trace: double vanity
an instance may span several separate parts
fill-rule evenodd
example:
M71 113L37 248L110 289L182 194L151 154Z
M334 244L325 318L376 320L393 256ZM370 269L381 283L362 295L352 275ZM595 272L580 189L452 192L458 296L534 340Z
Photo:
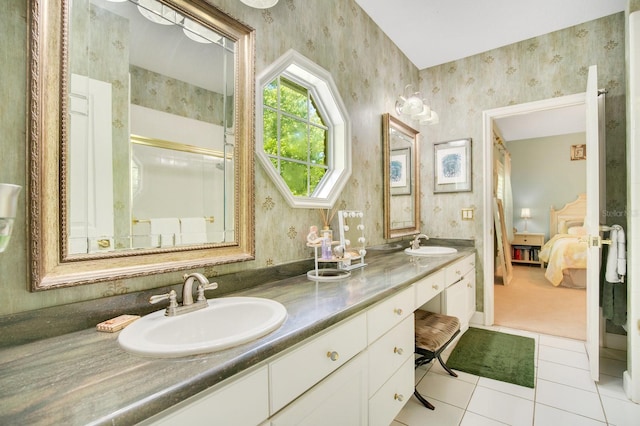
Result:
M286 308L286 319L277 329L251 341L205 354L167 358L129 353L118 344L118 333L101 333L91 329L0 350L0 363L3 373L0 377L0 424L47 424L195 424L223 418L227 424L338 424L389 424L413 393L414 310L424 305L459 317L464 331L475 311L475 252L472 246L457 246L456 253L409 257L403 249L383 250L369 249L369 265L353 272L350 278L341 281L315 282L302 275L256 287L230 295L238 301L260 298L277 302ZM213 327L231 327L224 320L201 317ZM204 310L172 318L188 318Z

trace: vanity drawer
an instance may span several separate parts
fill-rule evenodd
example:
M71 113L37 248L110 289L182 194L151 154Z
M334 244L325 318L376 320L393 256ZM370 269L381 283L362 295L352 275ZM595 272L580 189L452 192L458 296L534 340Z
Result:
M412 286L385 300L367 311L367 321L368 343L370 344L376 340L400 322L412 314L415 308L415 290Z
M415 342L414 323L414 316L412 314L370 346L368 350L369 356L369 396L372 396L398 369L408 358L413 358Z
M418 308L444 290L446 284L445 271L441 270L424 278L414 283L416 300L415 308Z
M344 364L367 346L366 335L366 314L361 314L354 318L348 319L332 328L320 336L313 337L311 341L282 356L269 364L271 400L271 414L276 412Z
M525 245L538 246L542 247L544 244L544 234L539 234L515 233L511 245Z
M451 265L446 268L446 282L447 286L452 284L461 279L464 275L475 267L475 254L470 254L470 255L458 261Z
M386 426L390 425L412 395L414 391L414 384L415 378L413 357L405 361L400 368L369 400L369 426L376 426L374 425Z

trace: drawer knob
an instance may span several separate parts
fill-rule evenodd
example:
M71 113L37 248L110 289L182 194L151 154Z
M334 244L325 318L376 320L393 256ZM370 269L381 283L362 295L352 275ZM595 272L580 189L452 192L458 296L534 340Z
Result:
M402 348L396 347L394 349L394 353L399 354L397 355L402 355L404 351L403 350Z
M472 286L470 282L468 284L467 282L467 287L470 288L472 288Z
M461 275L461 271L460 270L456 270L456 272L454 272L458 275Z
M337 361L339 357L339 354L335 351L331 351L327 352L327 357L333 361Z
M438 290L439 288L440 287L436 284L433 284L432 287L434 290Z
M404 396L401 394L396 393L394 396L394 399L400 402L402 402L404 400Z
M395 308L394 311L397 315L402 316L403 314L403 310L400 308Z

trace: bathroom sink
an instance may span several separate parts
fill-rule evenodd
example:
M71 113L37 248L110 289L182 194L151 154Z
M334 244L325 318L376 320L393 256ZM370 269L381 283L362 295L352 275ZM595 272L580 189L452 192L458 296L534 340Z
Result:
M192 312L176 316L165 316L165 310L157 311L143 317L122 330L117 341L124 350L139 355L166 358L213 352L249 342L270 333L278 328L284 321L287 315L286 308L278 302L268 299L252 297L229 297L208 300L208 307Z
M457 253L457 249L449 247L437 246L422 246L417 249L409 248L405 248L405 253L415 256L419 256L442 255Z

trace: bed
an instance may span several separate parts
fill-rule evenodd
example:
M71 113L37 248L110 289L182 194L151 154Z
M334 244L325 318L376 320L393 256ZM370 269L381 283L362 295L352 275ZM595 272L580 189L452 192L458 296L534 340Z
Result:
M546 263L545 278L555 286L586 288L586 276L587 244L584 238L586 231L583 225L586 212L586 194L580 194L576 200L568 203L560 210L556 210L552 207L550 211L549 241L543 246L538 257Z

